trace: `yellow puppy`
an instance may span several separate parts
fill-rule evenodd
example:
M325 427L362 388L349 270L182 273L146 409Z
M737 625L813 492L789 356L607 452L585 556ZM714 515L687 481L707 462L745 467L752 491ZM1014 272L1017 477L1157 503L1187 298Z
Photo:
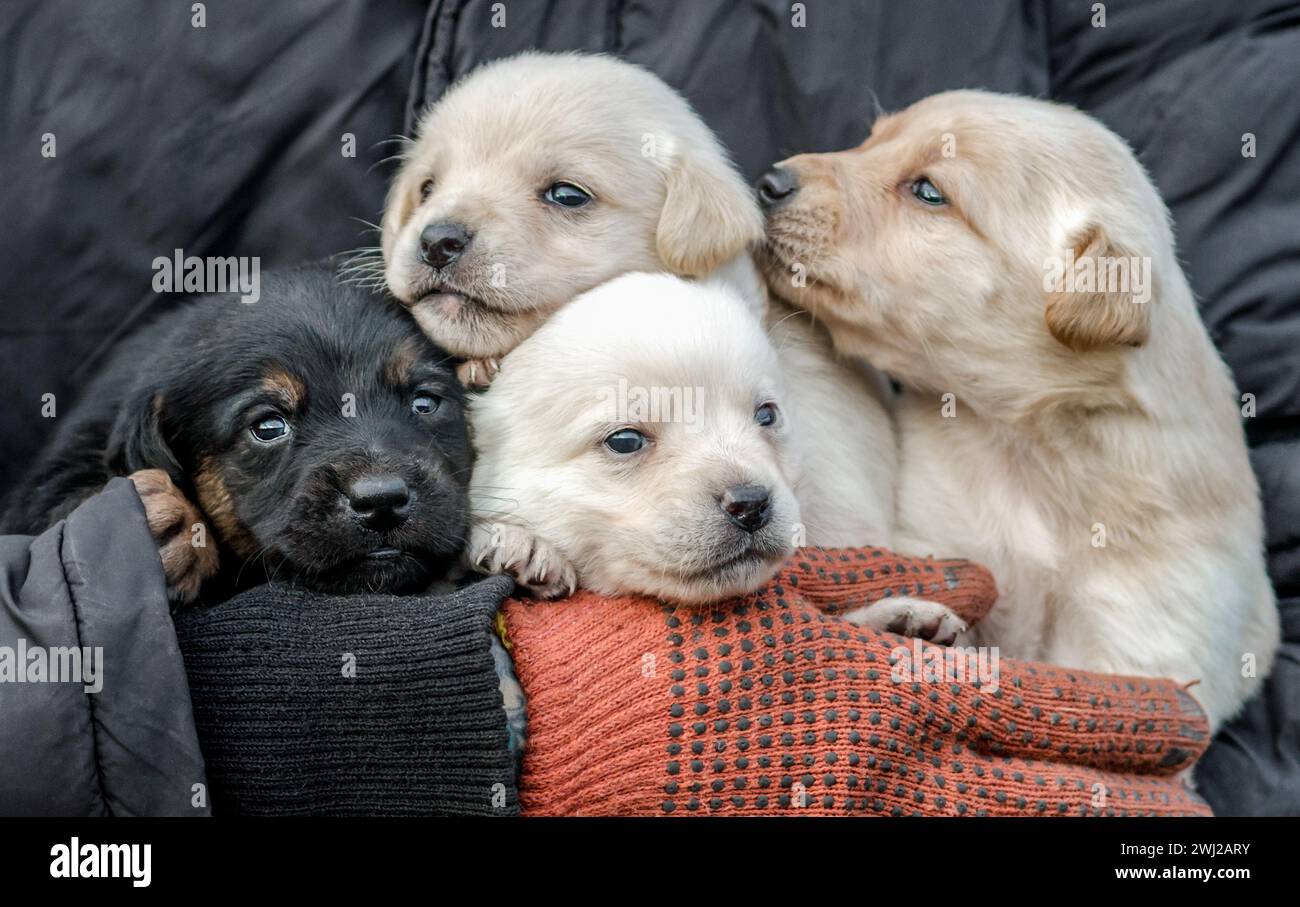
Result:
M1260 505L1239 419L1237 390L1201 322L1175 255L1167 210L1128 147L1101 124L1074 109L1024 98L966 91L940 94L878 121L863 145L840 153L794 156L766 175L760 187L768 210L766 272L772 292L811 312L829 328L837 347L895 375L909 387L900 415L899 548L966 555L994 569L1001 602L973 634L975 642L1000 645L1004 654L1091 669L1168 676L1189 682L1216 727L1235 713L1269 670L1278 644L1278 616L1264 565Z

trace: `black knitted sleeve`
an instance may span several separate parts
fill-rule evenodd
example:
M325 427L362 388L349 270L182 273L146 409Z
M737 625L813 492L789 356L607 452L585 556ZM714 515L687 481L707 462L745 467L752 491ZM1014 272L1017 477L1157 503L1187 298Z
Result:
M175 618L215 814L342 815L517 815L516 773L508 742L506 718L490 647L494 613L513 587L509 578L497 576L444 596L397 597L385 595L327 596L274 584L257 587L217 606L184 612Z

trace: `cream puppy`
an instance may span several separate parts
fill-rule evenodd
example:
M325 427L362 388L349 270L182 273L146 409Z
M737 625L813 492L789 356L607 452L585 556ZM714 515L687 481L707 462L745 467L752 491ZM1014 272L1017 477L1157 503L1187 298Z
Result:
M1172 677L1190 683L1215 728L1236 712L1270 669L1278 642L1278 616L1264 565L1261 512L1232 379L1205 331L1175 253L1167 210L1128 147L1100 123L1073 109L1034 100L979 92L951 92L880 119L863 145L845 152L791 157L765 177L768 226L766 269L772 291L818 315L842 351L868 358L909 386L900 418L899 547L959 554L989 565L999 582L1000 603L973 632L974 642L999 645L1004 654L1090 669ZM808 275L805 287L787 279L795 263Z
M766 298L747 249L762 240L762 217L753 193L736 172L716 138L680 95L647 70L599 55L528 53L486 65L455 84L423 117L388 197L382 223L382 275L391 291L411 309L428 335L467 363L461 374L470 383L487 383L501 358L577 295L627 271L658 271L731 283L763 317L787 378L786 408L799 412L807 478L799 492L809 545L892 544L897 453L887 394L877 375L839 361L827 334L805 314ZM627 316L629 329L638 330L662 316L649 311Z
M553 317L509 355L490 389L472 403L478 455L471 486L472 525L468 559L483 572L509 572L538 595L554 598L581 586L606 594L643 594L691 604L747 594L767 581L794 550L801 518L795 487L800 483L797 424L784 407L780 364L756 317L735 293L667 276L633 273L586 293Z
M503 356L571 298L619 274L640 269L703 277L762 237L762 218L750 190L735 171L714 135L680 96L650 72L607 56L528 53L482 66L456 84L424 114L387 200L381 224L385 279L393 294L409 306L431 338L456 355L483 360Z
M482 572L507 572L540 597L557 597L579 586L607 594L641 594L684 603L712 602L742 595L761 587L804 539L802 491L810 476L801 412L785 407L787 385L780 360L749 306L729 287L633 272L578 297L511 353L490 389L471 404L478 456L471 484L472 527L467 559ZM859 606L845 616L854 623L947 642L966 626L943 605L908 597L895 597Z

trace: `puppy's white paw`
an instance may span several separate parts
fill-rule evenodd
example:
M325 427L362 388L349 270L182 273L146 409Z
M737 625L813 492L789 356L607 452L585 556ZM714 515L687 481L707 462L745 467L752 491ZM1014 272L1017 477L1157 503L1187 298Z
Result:
M485 573L505 573L511 575L519 585L527 589L538 598L553 599L571 595L576 588L576 573L570 563L557 549L528 530L508 524L492 522L480 522L472 526L466 557L475 568Z
M463 386L472 390L477 390L487 388L500 369L499 359L470 359L460 364L457 368L457 374Z
M967 624L944 604L904 596L879 600L868 605L845 613L844 618L853 624L928 640L940 645L951 645L960 633L967 629Z

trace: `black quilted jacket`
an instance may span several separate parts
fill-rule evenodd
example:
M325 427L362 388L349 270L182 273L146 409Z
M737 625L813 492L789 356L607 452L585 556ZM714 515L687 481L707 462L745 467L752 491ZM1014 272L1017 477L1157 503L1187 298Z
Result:
M411 127L416 112L477 63L532 47L613 52L653 69L690 98L751 178L788 153L846 147L863 139L877 106L893 110L940 89L979 87L1063 100L1093 113L1129 141L1154 178L1175 217L1179 251L1213 337L1258 410L1246 423L1266 508L1270 568L1280 598L1286 641L1273 680L1243 718L1224 730L1199 769L1203 790L1219 812L1300 813L1300 141L1300 6L1288 0L1111 0L1102 18L1087 0L916 0L904 4L882 0L541 0L505 4L505 27L494 27L491 0L277 1L209 0L204 28L195 28L189 4L8 2L0 10L0 142L2 147L0 255L0 482L10 482L50 431L40 411L44 393L69 402L111 342L161 299L150 290L151 260L178 247L193 255L257 255L268 268L377 242L361 221L377 221L392 164L375 166L395 149L384 140ZM55 158L41 156L46 133L57 141ZM347 135L355 136L356 158L341 153ZM1242 157L1249 133L1255 156Z

